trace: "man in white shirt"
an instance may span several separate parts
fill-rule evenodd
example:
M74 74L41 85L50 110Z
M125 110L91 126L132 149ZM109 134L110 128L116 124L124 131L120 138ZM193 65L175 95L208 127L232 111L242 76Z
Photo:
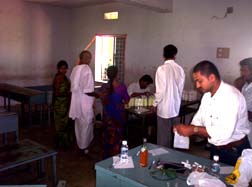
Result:
M137 97L143 95L149 96L151 94L150 91L149 85L153 83L153 78L152 80L151 76L146 74L147 75L144 75L140 78L138 82L134 82L129 85L127 89L127 91L130 97Z
M89 66L92 57L90 51L82 51L79 56L79 64L74 67L72 71L70 76L71 84L71 93L72 91L70 109L69 113L69 117L75 120L75 132L77 144L80 149L85 153L89 152L87 149L93 138L93 123L94 113L93 109L94 95L94 84L93 75L91 70Z
M172 130L173 120L179 113L181 101L182 93L184 85L185 79L185 75L184 71L181 66L178 65L175 61L175 57L177 53L177 48L173 45L169 45L165 46L163 50L164 64L158 67L155 78L155 85L156 87L155 98L153 106L156 107L157 113L157 144L163 146L172 147L173 141L173 135Z
M196 88L201 90L204 94L199 109L195 115L190 125L181 124L174 126L174 131L177 131L181 135L185 136L198 135L203 136L208 138L208 142L211 144L210 153L210 158L212 159L214 155L219 155L221 162L231 165L235 165L237 159L241 154L244 149L250 148L250 144L247 136L250 131L248 120L246 102L244 97L239 90L232 86L227 84L221 80L218 70L212 62L206 61L202 61L195 66L193 70L193 78L196 84Z
M250 128L252 124L252 58L247 58L240 61L240 71L241 77L244 81L244 83L242 87L241 91L245 98L247 106L248 114L248 118L250 122ZM250 132L249 136L250 144L252 144L252 132Z

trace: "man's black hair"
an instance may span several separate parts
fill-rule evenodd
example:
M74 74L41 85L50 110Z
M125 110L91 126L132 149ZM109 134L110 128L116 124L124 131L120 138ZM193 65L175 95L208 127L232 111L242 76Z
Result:
M203 61L202 61L195 65L193 69L193 73L199 72L203 75L207 76L208 77L212 74L214 74L217 79L217 80L221 80L221 78L219 72L217 68L214 64L215 63L213 63L209 61L205 60Z
M151 76L146 74L144 75L140 78L140 81L148 82L150 84L154 83L153 82L153 80Z
M57 63L57 67L59 70L62 66L66 66L67 70L68 68L68 64L65 60L61 60Z
M165 59L174 59L178 51L176 47L174 45L170 44L166 46L163 48L163 55Z
M240 61L240 66L248 66L249 69L252 70L252 58L246 58Z

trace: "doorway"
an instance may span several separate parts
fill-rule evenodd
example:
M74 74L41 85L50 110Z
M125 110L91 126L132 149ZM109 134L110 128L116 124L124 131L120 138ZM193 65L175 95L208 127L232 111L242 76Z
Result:
M126 35L96 35L95 42L95 81L98 82L105 82L109 79L107 79L106 71L108 67L114 65L118 67L118 76L119 80L123 82L124 80L125 57L125 53Z

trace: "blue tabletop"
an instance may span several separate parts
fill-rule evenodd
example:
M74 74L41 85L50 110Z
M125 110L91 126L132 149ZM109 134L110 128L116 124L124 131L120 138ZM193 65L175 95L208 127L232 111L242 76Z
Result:
M140 146L129 150L129 156L132 156L134 164L134 168L126 169L115 169L112 165L113 160L112 157L102 161L98 162L95 166L96 172L105 172L114 176L120 177L123 180L127 181L127 184L134 186L154 186L152 187L161 186L179 186L179 187L183 186L187 186L186 181L187 176L180 176L177 178L172 180L168 180L161 181L163 180L156 179L151 176L151 172L156 170L156 168L149 169L149 167L141 167L139 164L139 158L140 157L136 156L138 151L140 150ZM168 153L156 156L152 156L152 154L149 154L148 162L148 166L150 166L153 160L157 160L159 159L163 162L173 162L180 163L187 160L192 164L195 162L199 163L201 165L208 167L212 164L211 160L201 157L193 155L167 148L163 147ZM160 146L148 143L148 150L159 148ZM221 179L223 180L225 176L222 174ZM225 165L224 163L220 165Z

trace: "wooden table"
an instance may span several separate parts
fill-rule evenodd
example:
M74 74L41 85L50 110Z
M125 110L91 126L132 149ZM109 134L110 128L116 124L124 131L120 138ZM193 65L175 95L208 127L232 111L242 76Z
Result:
M156 128L156 112L155 112L151 110L147 107L143 107L142 109L147 111L141 112L141 107L139 111L137 108L138 107L131 107L127 110L129 115L130 122L129 120L126 127L126 132L127 138L129 135L129 125L133 125L131 123L133 122L134 125L134 120L139 119L141 120L141 142L143 137L149 138L148 139L148 140L152 139L155 140L156 138L156 136L153 137L149 136L148 131L148 125L152 126L155 130ZM155 143L155 141L152 141L150 142ZM140 125L139 123L138 127ZM130 119L131 118L133 119Z
M129 156L132 156L134 164L134 168L126 169L114 169L112 165L112 157L105 160L99 162L95 164L96 176L96 187L148 187L166 187L168 182L170 187L176 187L174 186L183 187L187 187L186 180L187 176L174 179L170 180L164 180L164 181L153 178L150 174L151 171L155 171L155 168L144 167L144 168L139 165L139 157L135 155L140 150L140 146L129 150ZM168 151L168 153L156 156L149 154L148 165L149 166L153 160L160 158L160 162L174 162L179 163L187 160L191 163L196 162L209 168L212 163L211 160L182 152L177 151L172 149L162 147ZM154 149L156 148L160 148L160 146L152 144L148 144L148 150ZM221 175L221 178L224 182L225 175ZM225 165L220 163L221 165Z
M23 139L25 140L20 140L18 144L10 145L5 146L0 148L0 172L2 172L19 166L27 164L32 162L37 161L37 171L38 177L39 177L43 176L44 172L44 159L47 158L51 158L52 162L52 181L54 186L56 186L57 181L56 166L56 156L57 152L53 150L49 149L48 149L44 146L38 143L28 139Z
M25 121L25 110L24 105L27 104L28 104L29 121L29 125L32 125L32 112L31 108L32 104L41 104L46 103L46 96L45 92L31 89L18 86L5 83L0 83L0 96L3 96L4 98L4 106L8 108L8 111L10 111L10 99L21 102L21 109L22 119L24 123ZM8 106L6 103L6 99L8 99Z
M140 119L141 119L141 125L142 133L142 137L147 137L148 135L146 125L147 127L146 123L150 121L150 120L147 119L156 118L156 112L152 111L149 107L142 107L143 111L141 113L141 109L140 107L139 111L137 107L131 107L127 109L127 110L130 115L133 115ZM200 102L200 100L188 101L186 101L182 100L181 103L180 111L178 116L180 119L180 123L185 123L185 119L186 115L193 113L195 113L198 109ZM127 125L126 133L128 136L128 127Z

